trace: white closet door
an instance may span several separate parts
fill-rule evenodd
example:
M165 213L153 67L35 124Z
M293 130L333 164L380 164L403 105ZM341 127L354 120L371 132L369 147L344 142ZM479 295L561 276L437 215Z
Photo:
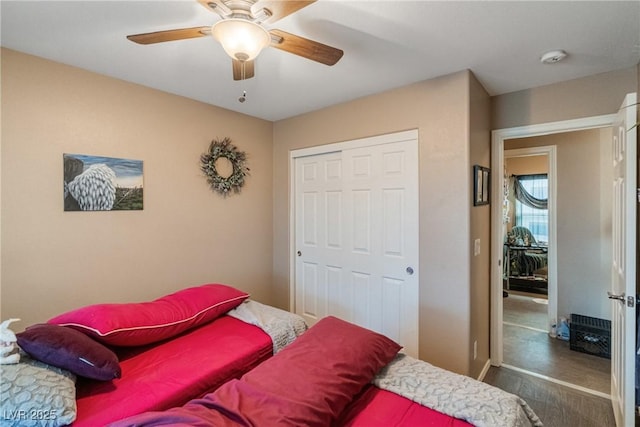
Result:
M296 216L296 312L304 317L310 324L327 315L333 315L382 333L399 342L411 356L418 356L418 156L417 139L355 148L327 154L320 154L296 159Z
M329 299L335 300L334 291L340 291L339 285L342 281L342 262L344 250L342 231L343 200L342 177L342 154L337 152L306 157L297 158L295 162L295 224L295 248L296 252L295 281L295 312L304 317L308 324L312 325L318 320L328 314ZM336 313L336 317L346 317Z

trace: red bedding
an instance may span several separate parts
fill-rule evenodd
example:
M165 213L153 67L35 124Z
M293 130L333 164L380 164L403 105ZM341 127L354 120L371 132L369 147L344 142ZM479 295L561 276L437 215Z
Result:
M328 316L323 319L277 355L246 374L239 380L232 380L203 398L193 400L182 407L160 412L148 412L114 423L112 427L188 426L245 427L273 427L278 426L299 427L358 426L362 427L417 426L469 427L467 423L421 406L402 397L375 387L369 383L379 369L393 359L400 347L386 337Z
M141 347L117 349L123 376L111 382L101 382L89 380L79 380L77 387L77 418L73 426L99 426L146 411L162 410L179 405L214 390L230 379L239 377L271 356L273 352L273 345L270 337L259 328L228 316L222 316L212 322L160 343Z
M396 356L400 346L389 338L333 317L325 317L281 351L238 379L233 379L201 398L192 400L184 405L166 410L145 412L113 423L110 427L196 426L209 427L360 427L417 426L467 427L471 425L500 426L542 426L541 422L521 398L467 377L443 370L407 356ZM373 379L383 387L393 386L402 393L421 401L427 396L427 401L445 412L470 420L469 423L413 402L409 399L371 385ZM425 387L424 381L435 387Z
M449 427L468 427L473 426L464 420L457 419L416 403L397 394L369 385L357 399L353 401L335 425L342 427Z

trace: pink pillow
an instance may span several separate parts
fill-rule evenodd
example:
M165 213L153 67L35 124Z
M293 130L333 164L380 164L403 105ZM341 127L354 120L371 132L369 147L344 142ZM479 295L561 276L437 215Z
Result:
M209 284L182 290L150 302L115 304L100 304L88 306L65 313L50 319L47 323L72 327L106 344L121 346L135 346L147 344L170 338L189 329L213 320L241 304L250 295L232 287L220 284Z

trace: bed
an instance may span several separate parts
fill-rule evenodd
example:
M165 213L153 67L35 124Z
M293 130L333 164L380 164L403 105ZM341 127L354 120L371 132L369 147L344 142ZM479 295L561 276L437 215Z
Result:
M459 427L472 425L509 427L542 426L541 422L526 403L519 397L473 379L444 370L402 354L398 344L384 336L333 317L327 317L322 319L280 353L261 364L238 379L234 379L201 398L193 400L182 406L162 411L151 411L112 423L110 427L155 426L266 426L351 426L444 426Z
M468 427L473 425L463 420L458 419L412 401L402 396L379 388L369 383L364 389L362 393L353 401L340 418L336 425L347 427L376 427L409 426Z
M2 406L12 410L3 412L5 425L48 425L99 426L146 411L161 410L181 405L212 391L231 379L238 378L285 347L308 328L303 319L293 314L250 300L249 295L226 285L208 284L183 290L151 302L130 304L103 304L86 307L57 316L45 324L35 325L18 334L18 343L23 350L23 362L15 367L3 366L3 373L12 376L11 369L44 369L47 377L41 384L71 383L74 391L45 390L50 394L61 397L42 397L38 389L27 391L36 395L29 400L41 402L15 407L2 396ZM17 401L25 401L25 390L17 388L14 394ZM36 375L13 375L14 385ZM79 363L77 359L87 359L90 363ZM54 373L60 375L60 380L51 378Z

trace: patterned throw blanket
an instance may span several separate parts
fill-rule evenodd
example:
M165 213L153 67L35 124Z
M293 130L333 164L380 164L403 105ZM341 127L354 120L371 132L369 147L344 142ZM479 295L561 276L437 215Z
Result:
M373 382L377 387L400 395L422 405L459 419L464 420L478 427L541 427L542 423L525 401L519 397L477 380L442 369L400 353L396 358L379 372Z
M271 337L273 344L273 349L274 355L296 339L299 336L308 329L308 326L302 317L292 313L270 306L259 303L251 300L247 300L242 304L226 314L245 322L259 327L263 330Z

